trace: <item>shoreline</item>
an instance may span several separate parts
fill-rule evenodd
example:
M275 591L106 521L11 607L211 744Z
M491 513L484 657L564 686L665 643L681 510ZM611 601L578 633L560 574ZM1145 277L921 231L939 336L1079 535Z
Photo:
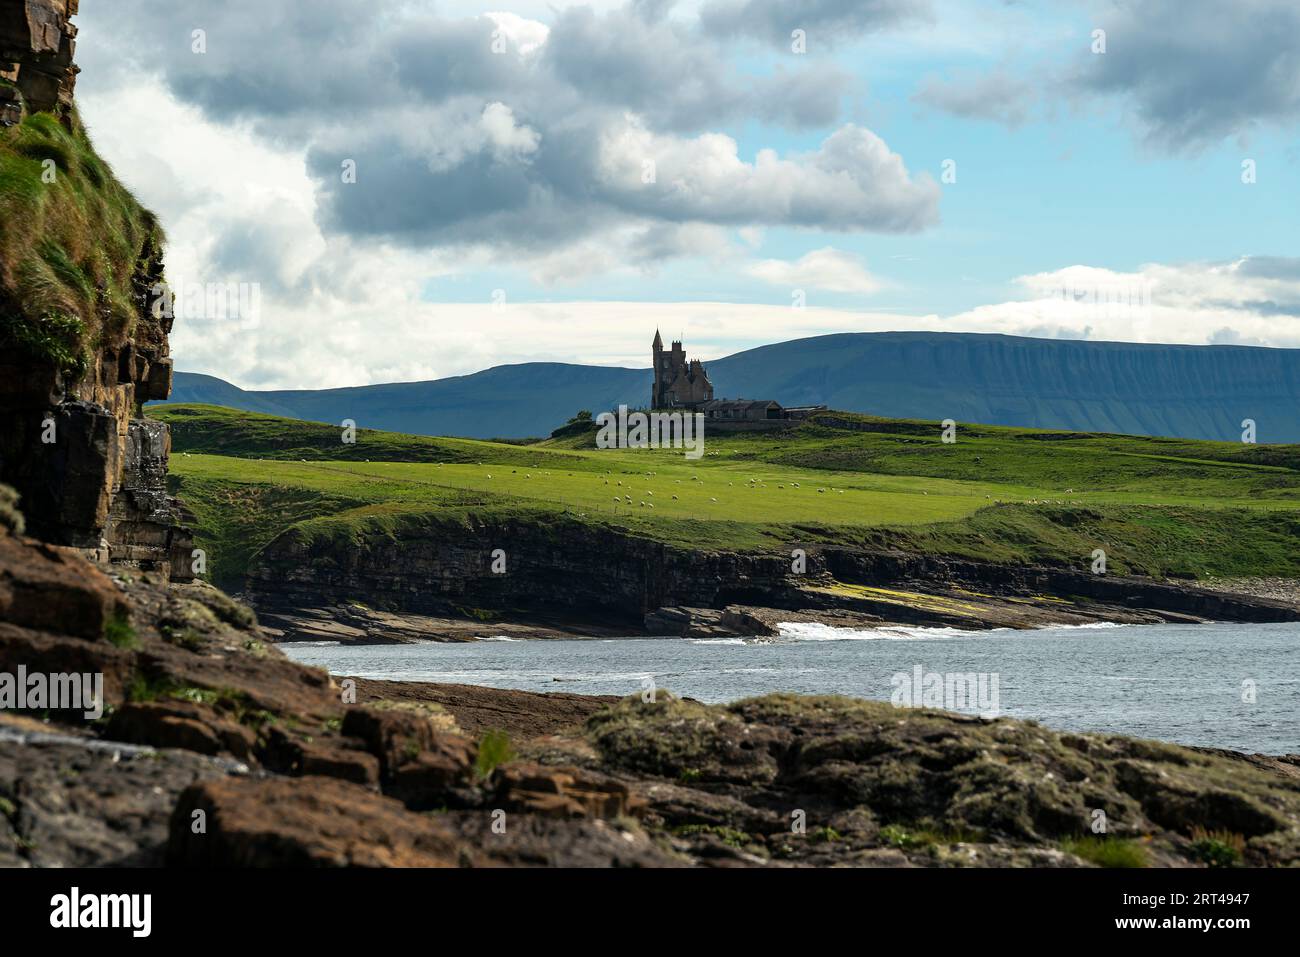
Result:
M367 678L339 674L331 676L339 680L354 680L361 700L434 704L449 712L465 732L478 734L497 729L508 734L555 734L634 695L624 696L561 691L538 691L451 682L431 682ZM1149 740L1165 745L1223 757L1235 758L1294 779L1300 787L1300 753L1290 752L1272 753L1201 745L1188 745L1133 735L1135 740ZM1026 721L1005 715L983 719L963 712L924 708L898 708L900 714L922 713L947 715L957 721ZM836 696L773 691L769 694L805 699ZM710 703L709 707L729 707L750 699L743 697L731 701ZM1094 735L1119 735L1123 732L1078 732ZM1055 734L1077 733L1057 728L1048 728ZM856 700L887 704L879 699L861 698ZM701 703L690 697L680 697L683 702ZM671 698L671 689L662 689Z
M770 694L715 706L659 692L655 699L359 679L352 693L325 671L293 661L268 641L248 610L207 584L179 585L150 574L103 573L72 552L0 535L0 562L19 593L43 598L13 605L1 647L9 662L46 672L102 671L108 721L88 724L77 714L0 715L0 723L26 725L0 737L0 787L13 804L0 819L0 862L16 866L340 866L652 866L685 867L956 866L1087 867L1120 853L1137 866L1199 867L1226 855L1248 867L1300 864L1300 760L1189 747L1109 733L1056 731L1034 721L911 708L902 713L888 702L829 695ZM1105 842L1081 840L1099 807L1110 822ZM504 835L490 830L498 809L515 821ZM200 836L189 827L195 811L204 810L210 827ZM807 831L791 831L792 811L805 812ZM130 631L116 634L105 623L126 617Z
M666 606L647 612L639 625L633 620L618 622L516 612L484 617L375 609L356 601L330 604L254 606L264 635L277 644L333 643L356 646L402 644L556 640L672 638L756 640L781 637L781 626L807 624L854 630L902 628L949 628L961 631L1034 630L1042 628L1161 624L1262 623L1300 620L1300 582L1290 582L1286 593L1274 584L1260 586L1257 594L1238 584L1233 592L1217 581L1218 589L1160 585L1178 595L1181 603L1198 608L1195 613L1116 599L1104 602L1079 597L994 595L955 586L946 589L855 586L804 590L802 607L736 603L719 607ZM1277 597L1294 592L1294 602Z

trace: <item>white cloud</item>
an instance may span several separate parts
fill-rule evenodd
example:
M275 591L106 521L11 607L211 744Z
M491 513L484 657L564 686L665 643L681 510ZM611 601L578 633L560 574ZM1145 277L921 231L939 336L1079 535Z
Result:
M739 158L736 140L722 133L709 133L690 138L654 133L633 114L625 114L623 124L607 129L601 139L598 167L605 189L627 208L670 217L742 224L783 224L835 230L868 229L911 232L937 222L940 187L927 173L911 178L902 160L872 131L849 124L832 133L815 152L781 157L771 149L760 150L751 164ZM648 172L653 171L653 182L646 182Z
M524 125L517 124L512 109L499 101L488 104L483 111L480 124L494 152L499 158L510 157L517 159L536 152L540 138L536 131Z
M834 292L853 293L872 293L878 291L882 284L870 274L858 258L832 247L825 247L807 253L795 261L772 259L755 262L746 269L749 274L767 283L792 288L811 288Z
M1014 282L1026 292L1026 298L976 307L950 318L954 326L976 331L1086 338L1102 340L1196 344L1237 341L1282 347L1300 346L1300 260L1271 257L1243 257L1226 263L1148 264L1130 272L1078 265L1058 270L1018 277Z
M523 17L511 12L489 11L484 14L496 24L499 31L521 54L528 55L537 51L547 40L550 32L548 27L540 21Z

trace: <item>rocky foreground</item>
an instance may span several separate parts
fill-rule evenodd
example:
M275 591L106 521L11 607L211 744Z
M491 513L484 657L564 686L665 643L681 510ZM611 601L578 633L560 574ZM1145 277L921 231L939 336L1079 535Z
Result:
M75 552L0 532L0 672L102 672L106 710L96 722L69 711L0 715L0 863L13 866L105 865L714 866L865 865L887 866L1288 865L1300 864L1300 756L1273 758L1192 749L1111 735L1061 734L1029 722L983 719L842 698L772 695L727 706L707 706L661 693L652 701L333 678L287 659L263 637L249 610L204 584L169 584L150 572L92 565ZM1105 836L1092 832L1104 814Z

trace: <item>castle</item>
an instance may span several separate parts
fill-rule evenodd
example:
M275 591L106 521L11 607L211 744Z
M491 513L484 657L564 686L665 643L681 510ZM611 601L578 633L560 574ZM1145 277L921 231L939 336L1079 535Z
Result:
M665 352L660 334L657 329L652 345L654 377L650 409L687 409L702 414L717 427L728 429L744 429L778 427L791 420L800 420L827 409L824 404L784 408L774 400L715 399L713 386L700 360L687 360L681 341L674 341L670 350Z
M700 360L687 360L682 343L674 340L669 351L665 351L661 337L657 329L652 345L654 374L650 409L695 408L713 399L713 387Z

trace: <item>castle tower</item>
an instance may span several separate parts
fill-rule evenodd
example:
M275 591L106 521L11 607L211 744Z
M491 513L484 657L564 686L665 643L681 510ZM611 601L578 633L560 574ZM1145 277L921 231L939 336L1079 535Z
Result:
M664 350L661 337L657 329L652 345L652 355L654 367L654 379L652 390L651 408L693 407L713 398L713 389L702 363L698 360L687 360L683 345L680 341L674 341L669 351Z
M652 345L652 356L654 375L650 408L652 409L660 407L660 400L663 393L663 379L664 365L662 361L663 345L659 331L657 328Z

